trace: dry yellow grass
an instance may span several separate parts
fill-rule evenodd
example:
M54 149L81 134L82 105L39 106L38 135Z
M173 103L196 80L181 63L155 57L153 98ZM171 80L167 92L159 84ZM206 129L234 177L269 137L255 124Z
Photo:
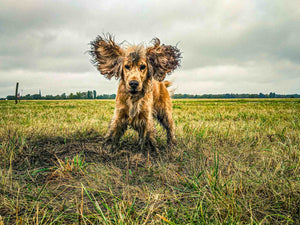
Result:
M130 129L122 139L118 152L111 153L101 145L114 109L114 101L23 101L15 106L12 101L0 101L0 224L165 224L299 224L300 212L300 104L300 99L278 100L257 100L176 100L173 104L173 114L176 125L178 145L175 149L168 149L166 145L166 136L161 127L157 124L157 137L160 154L152 152L141 152L137 146L137 134Z

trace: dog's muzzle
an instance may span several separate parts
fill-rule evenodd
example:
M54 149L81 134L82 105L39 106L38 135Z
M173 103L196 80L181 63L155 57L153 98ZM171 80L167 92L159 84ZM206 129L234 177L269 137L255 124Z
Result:
M129 82L129 86L131 87L130 93L132 94L136 94L138 92L137 89L138 85L139 87L139 82L135 80L133 80Z

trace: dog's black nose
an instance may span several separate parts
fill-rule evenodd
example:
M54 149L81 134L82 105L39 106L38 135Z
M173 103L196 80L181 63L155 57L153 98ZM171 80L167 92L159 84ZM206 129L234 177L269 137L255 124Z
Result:
M133 80L129 82L129 84L132 89L136 89L138 87L139 83L138 81L134 80Z

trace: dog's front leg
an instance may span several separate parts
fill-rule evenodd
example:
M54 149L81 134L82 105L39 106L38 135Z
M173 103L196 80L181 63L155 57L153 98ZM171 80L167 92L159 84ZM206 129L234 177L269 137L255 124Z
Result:
M139 133L139 144L141 148L141 150L144 150L146 144L149 144L152 149L153 150L157 150L156 143L156 141L154 137L154 132L153 119L149 119L151 120L147 120L141 121L140 126L138 131Z
M147 135L146 128L145 126L141 126L138 132L139 134L139 143L141 150L143 150L145 145L146 135Z
M126 130L128 125L127 118L124 113L120 112L115 112L115 114L111 122L107 133L105 137L105 144L107 145L111 145L115 148L118 144L120 139Z

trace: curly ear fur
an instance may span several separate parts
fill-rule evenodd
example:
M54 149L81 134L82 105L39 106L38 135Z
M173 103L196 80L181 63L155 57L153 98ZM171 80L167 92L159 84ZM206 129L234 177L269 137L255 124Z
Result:
M90 42L91 48L92 49L88 52L92 57L91 61L94 65L100 72L103 75L107 78L110 79L114 76L117 80L118 79L122 76L122 70L123 52L122 48L115 43L112 36L108 33L107 37L102 38L101 36L97 36L97 37L94 41Z
M160 41L158 38L154 38L152 41L154 45L153 47L149 47L147 48L147 52L146 54L149 66L149 74L153 76L154 78L155 79L159 81L163 81L167 73L168 74L169 74L176 69L180 65L181 53L179 49L175 46L165 45L164 44L160 45Z

